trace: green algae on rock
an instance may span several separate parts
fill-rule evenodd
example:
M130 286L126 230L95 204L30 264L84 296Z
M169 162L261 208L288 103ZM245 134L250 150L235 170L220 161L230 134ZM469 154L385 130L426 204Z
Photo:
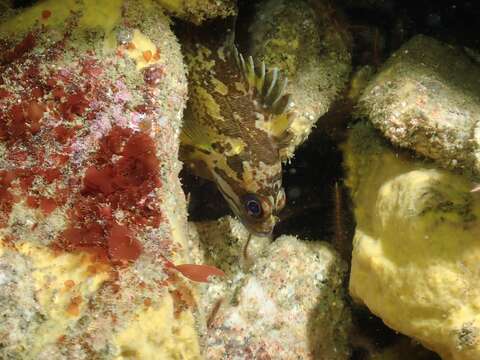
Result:
M480 228L480 200L476 194L470 192L471 184L466 178L438 168L433 164L411 159L408 155L395 153L371 126L362 122L355 125L344 148L348 176L347 181L352 193L356 225L350 282L350 294L363 303L390 327L417 340L446 359L471 360L480 358L480 342L477 334L480 324L478 309L480 305L480 292L477 285L480 254L478 235Z
M155 0L162 5L167 12L178 18L198 24L202 23L206 20L219 17L223 18L237 14L236 13L236 0L220 0L222 1L214 0Z

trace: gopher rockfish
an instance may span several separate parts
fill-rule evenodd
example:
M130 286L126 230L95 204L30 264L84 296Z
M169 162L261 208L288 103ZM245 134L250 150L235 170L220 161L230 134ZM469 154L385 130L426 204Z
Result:
M255 62L252 57L245 57L239 52L234 44L234 30L210 26L207 31L197 31L195 36L188 36L182 44L189 70L189 100L186 111L181 139L181 159L199 176L214 181L232 210L241 220L251 233L258 235L270 235L277 221L277 215L284 206L286 199L282 184L282 150L290 139L289 128L292 116L290 94L284 94L288 79L276 68L268 69L263 62Z

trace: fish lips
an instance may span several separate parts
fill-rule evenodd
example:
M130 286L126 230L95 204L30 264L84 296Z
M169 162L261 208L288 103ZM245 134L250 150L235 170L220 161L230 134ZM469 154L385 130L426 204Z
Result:
M277 222L277 217L272 216L268 219L262 221L254 222L241 216L239 217L242 223L252 235L263 237L271 237L274 227Z

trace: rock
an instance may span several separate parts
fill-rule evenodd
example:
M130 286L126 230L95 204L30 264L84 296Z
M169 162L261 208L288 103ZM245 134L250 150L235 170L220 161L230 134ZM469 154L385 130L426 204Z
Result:
M296 111L292 125L293 138L286 152L286 156L291 157L296 147L306 139L319 117L326 113L337 96L345 87L351 68L351 57L349 36L337 20L333 9L323 1L315 1L311 7L306 1L268 0L259 7L249 28L249 52L254 59L263 60L271 67L277 67L286 72L289 82L286 91L292 94L293 105Z
M360 123L354 126L345 147L345 156L348 175L348 182L353 198L356 227L349 288L352 296L363 303L390 327L417 340L440 355L444 359L471 360L480 358L480 316L478 310L480 302L480 291L478 287L478 277L480 258L480 245L477 238L480 228L480 200L477 194L470 192L471 184L466 178L438 168L433 164L410 159L406 154L393 152L369 124Z
M478 126L480 118L480 67L469 58L463 51L441 43L434 39L421 35L417 35L404 45L389 59L363 92L358 105L358 117L369 119L392 143L412 150L435 161L443 167L459 169L478 178L480 171L479 133Z
M6 13L6 12L11 10L11 6L12 6L9 1L4 1L6 2L0 2L0 13L2 14Z
M248 247L251 262L244 266L231 264L242 264L243 245L248 237L237 220L225 218L217 222L197 224L200 244L210 260L198 260L221 267L229 275L226 280L205 286L201 308L205 309L205 334L203 338L205 357L209 359L258 358L293 359L347 359L350 352L347 339L350 328L350 313L345 304L344 292L341 288L347 267L327 243L301 241L291 236L282 236L268 246L263 238L252 238ZM219 234L223 230L223 246Z
M191 232L190 239L194 239L191 243L190 247L196 251L191 255L198 262L216 264L221 264L222 270L231 275L242 272L246 272L255 260L264 252L266 247L270 244L270 238L251 235L239 220L230 216L226 216L216 221L209 221L192 223L190 229Z
M170 13L174 16L194 23L199 24L208 19L219 17L223 18L236 14L236 0L224 0L220 1L216 0L191 0L187 1L181 0L155 0L159 3Z
M0 26L0 359L108 359L131 358L146 359L201 358L195 326L195 294L192 285L167 264L189 262L186 251L186 216L185 201L178 177L181 166L177 159L182 112L186 104L187 83L180 48L159 5L147 0L43 1L1 21Z
M413 341L407 338L401 338L399 341L392 345L379 349L375 351L370 354L369 360L402 360L406 359L419 360L430 360L438 358L434 357L432 353Z

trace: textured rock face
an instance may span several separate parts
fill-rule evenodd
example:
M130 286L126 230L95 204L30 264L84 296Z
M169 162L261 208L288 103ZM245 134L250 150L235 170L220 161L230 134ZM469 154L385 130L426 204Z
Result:
M478 127L480 116L480 67L462 51L422 35L418 35L405 44L390 58L364 91L358 106L358 116L369 119L390 140L395 144L412 150L436 161L441 165L448 168L459 168L469 174L480 176L479 132Z
M251 238L248 250L250 261L242 262L243 245L247 239L246 233L238 222L231 219L225 218L217 222L197 224L201 244L208 258L205 262L213 262L227 273L228 279L207 287L200 307L207 310L205 335L203 339L207 359L349 359L348 334L350 327L350 313L346 307L342 287L346 267L331 248L324 243L303 242L291 236L282 236L269 245L259 243L262 238ZM224 251L226 245L220 246L220 238L227 242L229 251Z
M185 202L178 178L178 137L187 86L180 48L159 5L151 1L70 1L46 1L2 20L0 26L0 358L51 359L200 358L193 316L194 296L190 283L181 279L173 269L165 267L167 259L175 263L185 262Z
M286 92L291 93L295 111L294 120L292 124L293 139L285 154L291 157L296 147L306 139L319 117L328 111L332 103L345 86L351 69L351 57L349 45L349 38L337 24L332 8L322 1L311 2L315 5L309 6L306 1L294 0L271 0L266 2L259 8L249 29L250 35L250 53L255 59L262 60L271 67L277 67L285 71L289 80Z
M480 294L478 283L480 256L480 245L477 238L480 228L480 200L476 194L470 192L471 184L463 177L438 169L433 165L411 160L390 150L371 127L361 123L355 126L345 147L346 161L349 174L348 183L352 191L357 226L355 235L350 282L350 291L353 296L364 303L390 327L416 339L429 348L437 352L445 359L471 360L480 358Z
M175 16L194 23L199 24L208 19L231 16L236 14L236 0L224 0L220 1L216 0L155 0L160 4L170 13Z

